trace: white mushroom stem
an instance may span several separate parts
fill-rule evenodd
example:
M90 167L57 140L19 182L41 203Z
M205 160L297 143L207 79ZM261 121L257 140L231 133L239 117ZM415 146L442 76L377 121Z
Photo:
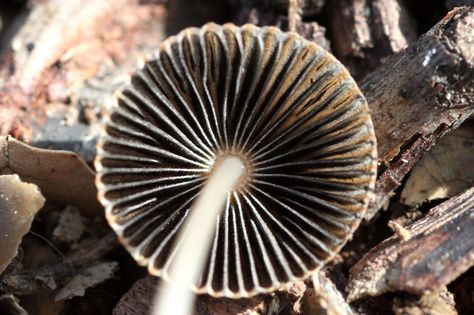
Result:
M205 266L212 243L215 230L215 226L218 217L223 210L227 199L230 192L238 182L244 171L244 164L237 157L228 157L214 166L210 178L192 207L189 215L174 245L175 247L180 244L170 267L169 280L162 282L156 296L152 315L187 315L191 314L195 298L194 294L190 289L191 284L196 283Z
M289 0L288 9L288 30L292 32L296 32L296 22L298 14L298 4L297 0Z

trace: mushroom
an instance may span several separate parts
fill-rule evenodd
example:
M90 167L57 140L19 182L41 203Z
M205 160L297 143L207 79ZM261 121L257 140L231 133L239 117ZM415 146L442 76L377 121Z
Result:
M329 53L294 33L285 33L274 27L219 25L211 23L199 28L189 28L161 43L155 55L131 79L131 84L119 93L116 105L106 123L98 145L98 155L95 161L99 198L106 209L107 220L118 235L120 240L139 264L147 266L150 273L166 279L180 244L176 239L192 210L193 203L219 167L229 159L236 160L243 170L236 173L229 193L225 192L222 212L214 221L210 248L204 269L194 285L195 292L220 297L241 298L272 291L287 283L304 277L322 266L336 254L356 229L367 208L374 186L376 174L376 139L365 99L344 66Z

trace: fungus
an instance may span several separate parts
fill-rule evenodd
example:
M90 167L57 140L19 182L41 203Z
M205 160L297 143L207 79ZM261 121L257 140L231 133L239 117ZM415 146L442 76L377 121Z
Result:
M108 221L132 256L152 274L167 279L177 251L182 244L175 242L202 189L223 162L233 159L239 161L244 168L229 192L225 194L222 212L214 219L210 249L205 266L193 286L196 292L221 297L241 298L272 291L287 283L304 277L323 265L334 256L350 237L362 218L374 187L376 168L376 149L374 131L366 102L356 84L347 71L331 54L294 33L285 33L274 27L219 25L211 23L201 28L189 28L161 43L155 55L131 79L131 84L118 95L117 104L105 125L99 144L96 162L99 198L105 208Z

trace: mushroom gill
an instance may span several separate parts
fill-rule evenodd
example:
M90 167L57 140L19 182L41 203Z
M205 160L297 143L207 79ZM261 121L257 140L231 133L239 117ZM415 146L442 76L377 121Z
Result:
M125 246L140 264L147 265L150 273L166 278L173 256L173 242L190 210L190 206L215 168L224 158L238 158L244 166L244 173L227 200L224 210L217 220L213 242L207 265L195 288L197 292L218 296L245 297L274 290L284 284L304 277L333 257L345 243L361 220L374 187L376 172L376 147L373 127L366 102L356 84L342 65L331 54L294 33L285 33L274 27L219 25L210 23L201 28L189 28L163 42L152 59L131 78L131 84L122 90L101 136L96 162L99 197L106 210L107 219Z

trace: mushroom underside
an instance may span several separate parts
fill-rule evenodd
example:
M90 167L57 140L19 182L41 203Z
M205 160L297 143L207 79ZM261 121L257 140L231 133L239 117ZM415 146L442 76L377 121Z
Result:
M366 101L345 68L329 53L293 33L285 33L273 27L218 25L210 23L201 28L189 28L163 42L152 59L132 77L130 85L121 92L114 110L106 124L100 141L97 160L99 197L106 209L107 219L129 251L140 264L148 266L150 273L166 278L168 269L173 259L175 237L190 211L190 207L217 163L227 157L236 157L245 167L244 177L228 197L225 208L217 221L214 238L206 269L195 287L196 291L218 296L243 297L271 291L286 283L303 277L321 266L335 255L353 233L365 211L375 182L376 164L375 136Z

